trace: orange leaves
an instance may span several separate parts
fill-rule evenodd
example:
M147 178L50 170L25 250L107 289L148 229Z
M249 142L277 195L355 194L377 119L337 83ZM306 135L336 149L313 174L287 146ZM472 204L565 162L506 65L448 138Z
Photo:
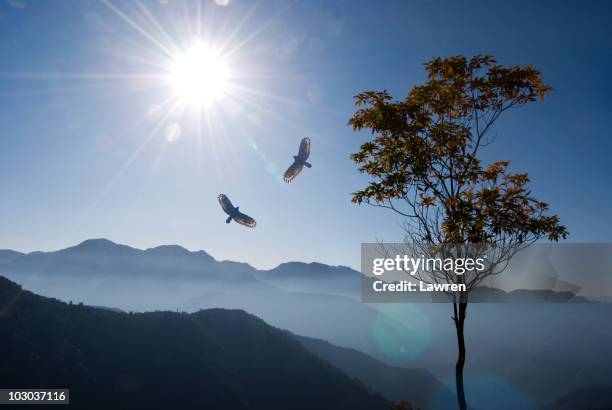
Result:
M432 206L436 201L436 197L432 196L426 196L421 194L421 202L422 206L427 207L425 208Z
M554 240L567 236L567 229L560 224L557 216L545 216L549 205L535 199L527 188L530 179L526 173L513 174L509 172L510 161L497 161L483 168L477 154L494 122L507 109L543 99L552 89L543 82L539 71L531 66L500 66L491 55L477 55L469 59L463 56L433 59L425 64L428 79L424 84L413 87L403 100L396 101L385 91L366 91L355 96L355 105L359 107L349 121L354 130L369 130L374 136L373 140L362 145L360 151L351 156L361 172L369 175L372 179L364 189L353 193L352 202L390 203L399 199L407 203L411 215L422 215L415 221L422 233L432 231L437 239L493 241L509 236L519 241L544 237ZM432 215L438 215L434 222L428 218ZM437 237L443 230L445 238Z
M548 210L549 206L547 203L543 202L539 202L538 205L538 209L544 211L544 210Z
M482 175L484 179L492 182L496 182L501 175L503 175L506 169L510 165L510 161L498 161L491 164L483 171Z

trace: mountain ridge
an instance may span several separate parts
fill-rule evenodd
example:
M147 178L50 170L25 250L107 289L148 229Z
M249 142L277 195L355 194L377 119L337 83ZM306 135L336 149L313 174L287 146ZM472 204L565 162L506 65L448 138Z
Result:
M248 409L301 409L324 408L378 410L389 409L390 403L306 349L290 335L241 310L209 309L190 314L171 312L124 313L67 303L33 294L7 279L0 277L0 304L3 308L0 318L0 327L5 330L0 346L8 358L0 363L0 384L21 388L29 387L50 388L60 385L71 389L71 407L80 409L127 408L180 408L184 409L221 408L229 410Z
M10 262L26 254L24 254L24 253L8 249L0 249L0 264Z
M218 263L230 263L243 266L248 269L255 270L262 273L269 274L287 270L291 268L302 267L319 270L322 269L335 273L343 273L358 274L360 273L345 265L329 265L318 262L289 261L279 263L276 267L269 269L258 269L246 262L241 262L230 260L218 260L204 250L190 250L180 245L174 244L164 244L147 248L139 248L129 245L118 243L106 238L91 238L83 241L75 245L51 251L34 251L25 253L7 249L0 249L0 263L3 263L2 253L6 252L8 260L9 253L14 254L14 258L22 257L30 255L45 255L85 251L88 252L96 252L112 250L120 250L128 252L140 252L150 254L160 254L197 255Z
M228 260L219 261L204 250L191 251L179 245L167 244L143 249L139 249L103 238L85 240L76 245L55 251L44 252L36 251L25 254L10 250L0 250L0 272L14 279L16 275L34 272L38 275L47 272L57 275L81 275L84 271L93 276L100 275L105 278L113 274L121 274L137 278L167 277L168 273L172 273L172 277L190 280L227 280L251 282L258 282L290 291L306 292L337 295L359 300L362 292L362 274L344 265L332 266L317 262L304 262L296 261L284 262L272 269L260 270L247 263ZM573 293L542 290L517 289L509 291L483 286L473 289L472 302L551 302L555 303L596 302L607 302L602 298L591 300ZM400 301L429 302L430 295L415 294L411 295L394 294L390 296Z

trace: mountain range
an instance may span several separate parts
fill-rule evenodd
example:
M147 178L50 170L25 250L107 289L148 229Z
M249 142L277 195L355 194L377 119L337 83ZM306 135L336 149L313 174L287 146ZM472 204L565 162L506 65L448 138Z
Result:
M272 325L297 334L327 341L336 347L353 349L392 369L410 369L415 376L423 369L430 375L418 380L439 380L452 389L456 351L454 329L450 318L452 311L446 303L396 304L364 304L360 302L361 275L349 268L296 262L287 263L270 270L258 270L247 264L228 261L218 261L204 251L192 252L177 246L165 246L141 250L103 240L88 240L76 246L55 252L37 252L22 254L11 251L0 251L0 274L39 294L73 302L139 312L161 310L194 312L210 308L242 309L261 318ZM572 390L608 385L612 377L612 356L605 354L612 340L611 305L600 303L582 303L500 304L476 303L469 306L466 339L468 350L466 369L466 389L474 408L499 408L499 397L504 397L504 408L536 408L541 403L550 403ZM395 400L392 387L380 392L389 400ZM423 391L437 391L438 381ZM334 365L348 372L349 368L338 361ZM352 377L359 378L360 372L354 367ZM409 398L417 396L413 390L407 390ZM422 407L427 409L436 407L423 402ZM405 385L418 384L414 377ZM376 386L365 379L359 379L371 387Z

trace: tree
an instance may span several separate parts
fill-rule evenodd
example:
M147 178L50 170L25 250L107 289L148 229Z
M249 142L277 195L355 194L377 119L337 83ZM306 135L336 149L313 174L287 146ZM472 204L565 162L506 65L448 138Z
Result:
M511 173L509 160L484 165L479 157L480 149L493 141L488 137L492 127L502 113L545 98L552 88L544 84L539 71L531 66L501 67L491 55L477 55L470 59L460 56L434 59L424 64L429 79L422 85L413 87L404 100L395 101L387 91L366 91L355 96L356 113L348 121L355 131L370 130L374 139L362 144L359 151L351 156L359 170L372 178L365 188L353 193L352 201L389 209L404 217L405 241L423 249L460 244L484 244L501 250L486 272L470 276L439 277L434 273L430 280L456 280L467 285L467 291L452 295L453 314L458 346L458 356L455 374L459 409L467 409L463 383L463 370L465 358L464 326L469 298L469 291L489 275L501 273L515 252L543 238L556 241L569 235L558 216L548 213L548 204L535 198L528 187L528 173Z

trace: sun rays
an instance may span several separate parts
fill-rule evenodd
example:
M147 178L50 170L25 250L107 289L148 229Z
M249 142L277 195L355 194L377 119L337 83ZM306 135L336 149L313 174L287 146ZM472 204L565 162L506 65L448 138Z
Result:
M238 158L246 148L272 179L281 183L280 169L266 149L265 139L282 139L274 133L277 128L290 128L297 133L315 134L301 116L302 108L315 109L305 100L290 97L279 85L302 79L304 74L278 55L287 52L283 45L288 40L286 25L282 20L290 4L268 13L261 12L260 3L225 1L126 2L103 0L88 12L84 29L93 31L84 35L86 58L67 65L41 66L41 71L0 72L0 78L54 84L53 94L71 90L71 97L36 109L69 111L74 107L90 105L96 109L111 108L121 114L122 133L133 135L135 139L125 143L117 137L113 143L117 150L121 149L120 161L107 177L77 226L82 224L129 173L135 163L145 161L155 168L165 158L192 160L197 167L195 178L222 181L229 173L248 173L239 161L228 171L226 166L228 158ZM29 92L48 93L50 87L42 87ZM155 177L153 171L138 176L143 179Z

